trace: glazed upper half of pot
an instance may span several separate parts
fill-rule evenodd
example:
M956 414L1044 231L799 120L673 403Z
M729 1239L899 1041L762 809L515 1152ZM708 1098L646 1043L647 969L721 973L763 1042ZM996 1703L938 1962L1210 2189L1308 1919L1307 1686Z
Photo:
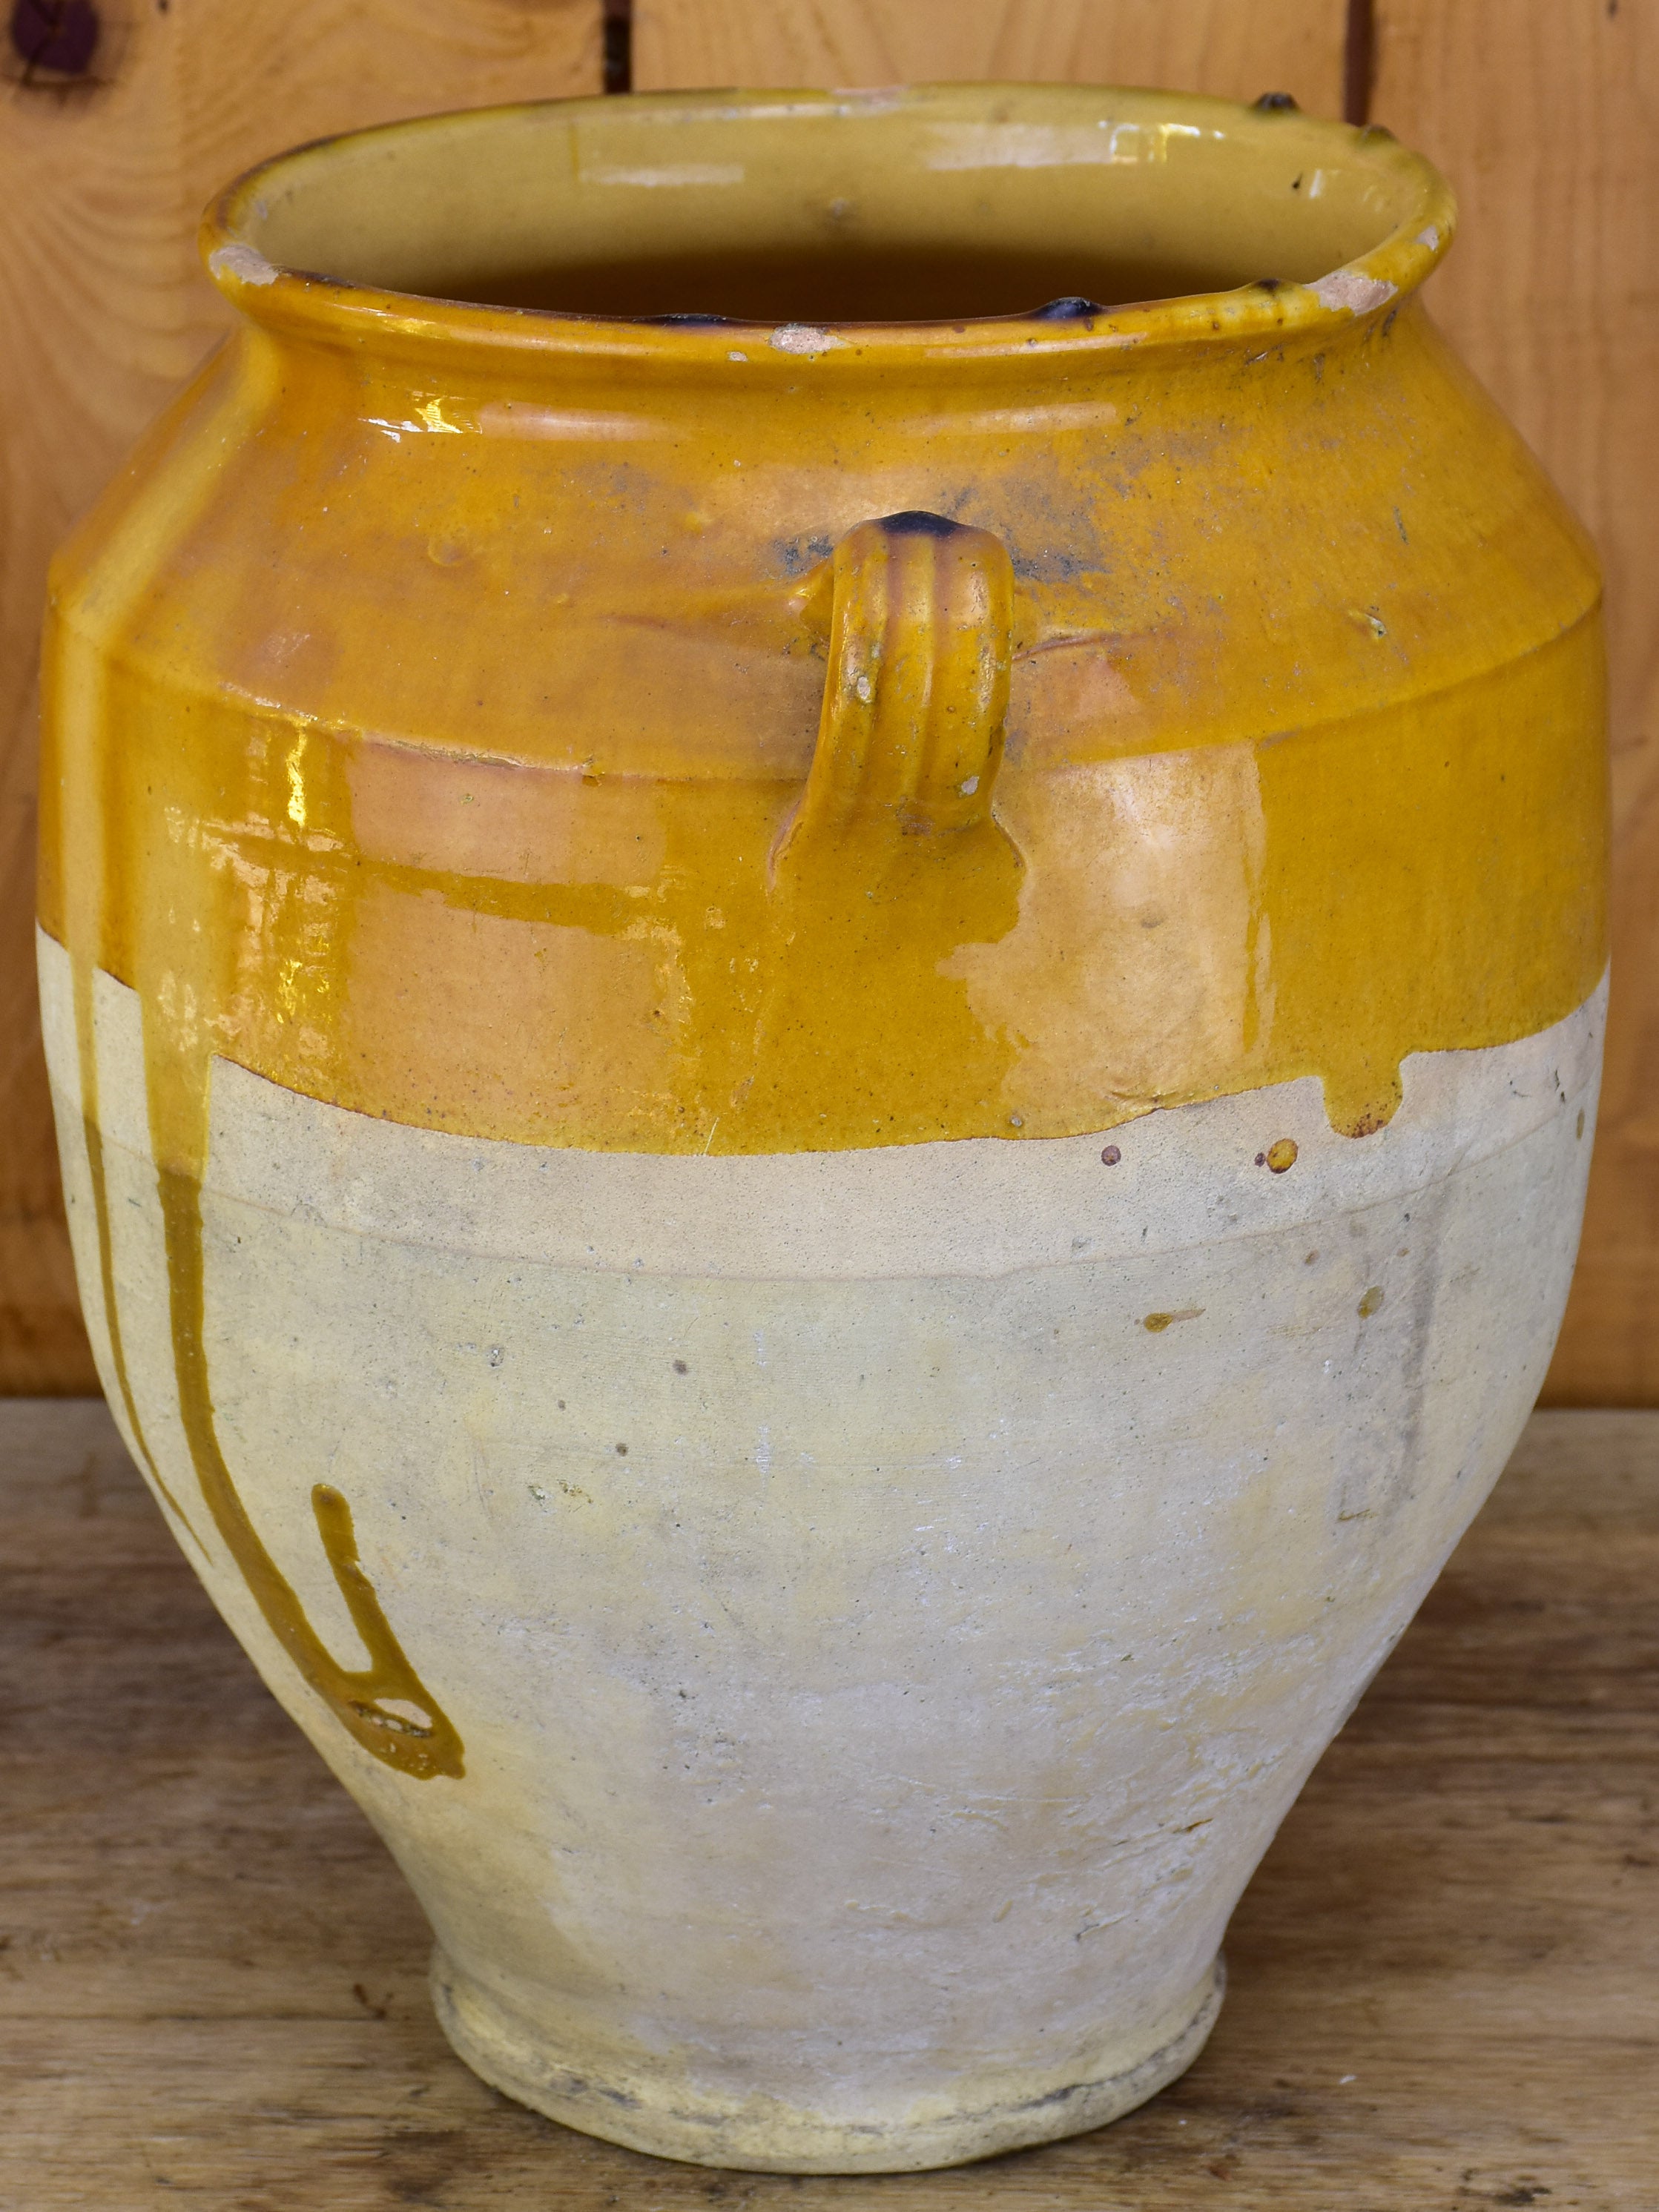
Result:
M406 124L299 151L233 186L209 217L208 261L241 320L59 559L49 651L42 921L210 1049L336 1103L469 1133L623 1149L776 1150L1102 1128L1152 1105L1319 1073L1334 1123L1358 1135L1392 1113L1404 1054L1533 1034L1584 1000L1604 966L1606 790L1597 574L1582 532L1424 313L1415 289L1447 245L1451 202L1435 172L1382 134L1188 97L1073 88L971 87L867 94L718 94L564 103Z

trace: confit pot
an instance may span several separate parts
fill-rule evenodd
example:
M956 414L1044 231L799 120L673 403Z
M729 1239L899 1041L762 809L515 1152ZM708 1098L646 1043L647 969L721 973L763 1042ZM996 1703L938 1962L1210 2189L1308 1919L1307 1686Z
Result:
M1580 1224L1601 1038L1607 803L1597 573L1582 533L1420 307L1453 222L1444 184L1386 134L1159 93L985 87L583 100L419 121L302 149L234 185L207 222L208 264L240 320L58 561L47 647L40 966L65 1182L87 1317L116 1419L208 1589L271 1687L381 1831L434 1923L435 2002L457 2051L489 2081L559 2120L647 2151L727 2166L863 2172L949 2163L1096 2126L1185 2067L1215 2017L1226 1918L1278 1822L1498 1473L1540 1384Z

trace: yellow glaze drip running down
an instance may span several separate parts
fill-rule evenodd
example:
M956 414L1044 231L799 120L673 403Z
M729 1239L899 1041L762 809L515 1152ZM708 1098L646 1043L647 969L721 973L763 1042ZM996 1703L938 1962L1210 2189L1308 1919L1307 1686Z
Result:
M113 1362L131 1421L98 1150L89 979L100 966L140 995L184 1424L211 1520L288 1653L363 1745L408 1774L459 1773L461 1747L399 1648L357 1561L345 1501L318 1491L317 1528L373 1663L349 1673L325 1652L245 1514L216 1440L204 1346L201 1189L214 1055L350 1110L465 1134L598 1150L748 1153L1101 1131L1154 1108L1317 1075L1333 1126L1360 1139L1394 1112L1405 1054L1516 1040L1578 1006L1604 968L1605 763L1597 578L1583 538L1414 296L1450 234L1445 187L1385 135L1156 94L963 87L871 100L807 94L572 104L402 126L292 155L232 190L208 225L210 264L246 321L157 428L58 564L48 645L40 918L72 956ZM973 299L975 241L1017 289L1022 240L1035 278L1073 265L1108 299L987 320ZM868 295L885 320L637 323L558 310L795 311L815 271L843 308ZM963 298L960 320L895 320L919 267ZM1134 283L1183 276L1194 295L1134 305Z

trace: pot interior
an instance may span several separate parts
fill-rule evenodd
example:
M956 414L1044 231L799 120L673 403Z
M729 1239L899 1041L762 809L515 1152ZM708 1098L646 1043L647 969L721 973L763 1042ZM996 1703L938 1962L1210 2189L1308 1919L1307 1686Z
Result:
M972 86L880 94L647 95L465 113L356 135L285 157L258 174L257 195L237 204L234 232L279 266L428 298L603 318L716 317L763 323L949 322L1025 313L1070 300L1107 306L1232 289L1267 277L1310 283L1377 246L1410 216L1415 179L1358 132L1280 108L1247 108L1194 97L1083 88Z

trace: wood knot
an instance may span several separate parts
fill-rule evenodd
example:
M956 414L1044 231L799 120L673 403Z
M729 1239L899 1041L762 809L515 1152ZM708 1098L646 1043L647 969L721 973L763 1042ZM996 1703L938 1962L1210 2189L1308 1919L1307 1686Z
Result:
M93 0L15 0L9 15L9 35L12 54L21 66L21 81L27 85L84 78L90 70L100 41L101 24Z

